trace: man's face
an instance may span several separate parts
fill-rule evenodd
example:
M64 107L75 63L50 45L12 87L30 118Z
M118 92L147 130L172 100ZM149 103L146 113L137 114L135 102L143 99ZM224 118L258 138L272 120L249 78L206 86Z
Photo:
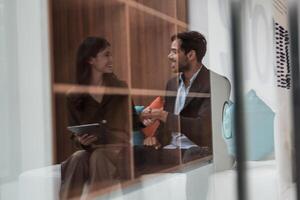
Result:
M187 56L186 56L184 51L180 48L181 42L180 40L176 39L171 43L171 47L170 52L168 56L169 62L170 60L170 64L172 71L172 72L176 73L179 72L183 72L189 70L190 68L189 62Z

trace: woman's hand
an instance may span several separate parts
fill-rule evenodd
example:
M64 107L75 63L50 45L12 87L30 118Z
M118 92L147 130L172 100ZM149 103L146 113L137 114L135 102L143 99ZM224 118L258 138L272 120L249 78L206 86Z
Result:
M81 135L76 135L77 139L79 142L81 144L85 146L89 146L90 145L94 142L98 140L98 139L95 135L83 134Z
M166 122L168 114L169 113L165 111L161 108L162 109L154 109L148 108L150 109L145 109L141 114L141 119L143 120L147 120L149 119L153 121L158 120L163 121L161 122Z

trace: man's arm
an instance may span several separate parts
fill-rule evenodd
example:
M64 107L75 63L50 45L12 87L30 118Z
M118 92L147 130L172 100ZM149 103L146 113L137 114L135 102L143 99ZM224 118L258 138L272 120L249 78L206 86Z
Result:
M184 134L192 141L196 144L200 146L211 146L212 137L211 118L211 106L210 99L208 98L203 100L200 108L199 106L198 112L196 117L187 117L176 115L172 113L157 109L152 110L150 113L146 113L142 116L146 118L157 119L162 122L158 130L158 139L163 146L168 144L170 137L171 132L179 132Z
M184 134L192 141L196 144L200 146L211 146L212 139L211 116L211 106L210 99L208 98L203 101L203 102L200 108L199 109L196 117L186 117L177 115L170 113L169 113L167 118L164 124L166 130L172 132L179 132Z

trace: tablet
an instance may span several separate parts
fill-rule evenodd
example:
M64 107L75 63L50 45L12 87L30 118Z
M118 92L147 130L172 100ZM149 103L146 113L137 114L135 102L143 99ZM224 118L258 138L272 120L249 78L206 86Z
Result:
M97 123L94 123L90 124L86 124L73 126L69 126L66 128L74 134L89 134L93 135L98 136L101 134L104 134L105 128L103 124Z

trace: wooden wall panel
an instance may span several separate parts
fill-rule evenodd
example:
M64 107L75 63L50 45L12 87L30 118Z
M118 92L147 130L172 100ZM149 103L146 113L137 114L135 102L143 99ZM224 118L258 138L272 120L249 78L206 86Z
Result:
M53 0L53 32L54 42L53 47L55 71L54 72L54 79L56 83L70 83L74 82L75 68L75 63L76 51L82 40L88 36L101 36L106 38L112 43L112 51L114 59L114 69L116 74L123 80L128 80L128 73L126 41L126 32L124 32L126 24L125 21L125 15L124 4L120 4L115 0Z
M126 32L124 32L126 24L124 4L121 4L113 0L88 0L53 0L53 41L54 73L54 83L74 83L75 79L75 62L77 49L82 40L88 36L101 36L107 38L110 42L112 46L113 59L114 70L120 79L128 81L128 72ZM68 125L67 119L65 95L61 94L55 97L55 101L56 109L55 109L57 156L57 162L61 162L74 152L75 150L70 140L70 135L66 129L67 123Z
M133 88L153 89L164 90L166 82L172 75L169 65L167 57L170 47L170 36L175 32L175 28L174 24L159 19L159 18L146 14L135 9L130 9L130 27L131 49L131 83Z
M116 0L50 0L52 4L52 26L53 72L54 84L61 83L74 83L75 79L75 63L76 51L82 40L88 36L102 36L108 39L111 43L114 62L114 70L119 78L131 83L132 88L164 90L167 80L172 76L167 57L170 46L170 36L176 32L176 24L159 17L159 14L155 16L130 6L126 5L126 1ZM55 105L54 111L57 152L56 158L56 162L60 163L73 153L75 150L69 138L70 136L66 129L67 124L66 93L54 93ZM133 0L159 12L163 15L167 15L176 19L176 15L185 22L186 16L186 0ZM148 105L156 96L133 95L136 105Z
M167 82L170 78L172 74L167 57L170 47L170 37L175 31L175 25L166 21L163 21L156 17L146 14L135 9L130 9L130 21L131 55L131 84L133 88L148 89L164 90ZM134 99L136 105L147 105L156 97L135 96Z
M149 7L156 10L161 12L172 17L176 18L176 3L177 1L181 1L185 2L185 0L133 0L141 4Z
M56 106L55 110L56 114L56 142L57 148L56 153L57 151L56 159L58 163L60 163L68 158L72 153L76 151L75 145L71 142L70 138L71 134L66 130L68 123L66 106L66 95L64 94L56 94L55 97L55 102Z
M183 22L187 22L187 15L188 11L187 8L188 0L134 0L134 1L151 8L161 12L167 15L177 19Z
M177 19L183 21L183 22L187 22L188 18L187 20L188 9L187 11L188 7L187 9L188 5L187 6L188 2L189 1L183 0L177 0L176 3L176 11Z

